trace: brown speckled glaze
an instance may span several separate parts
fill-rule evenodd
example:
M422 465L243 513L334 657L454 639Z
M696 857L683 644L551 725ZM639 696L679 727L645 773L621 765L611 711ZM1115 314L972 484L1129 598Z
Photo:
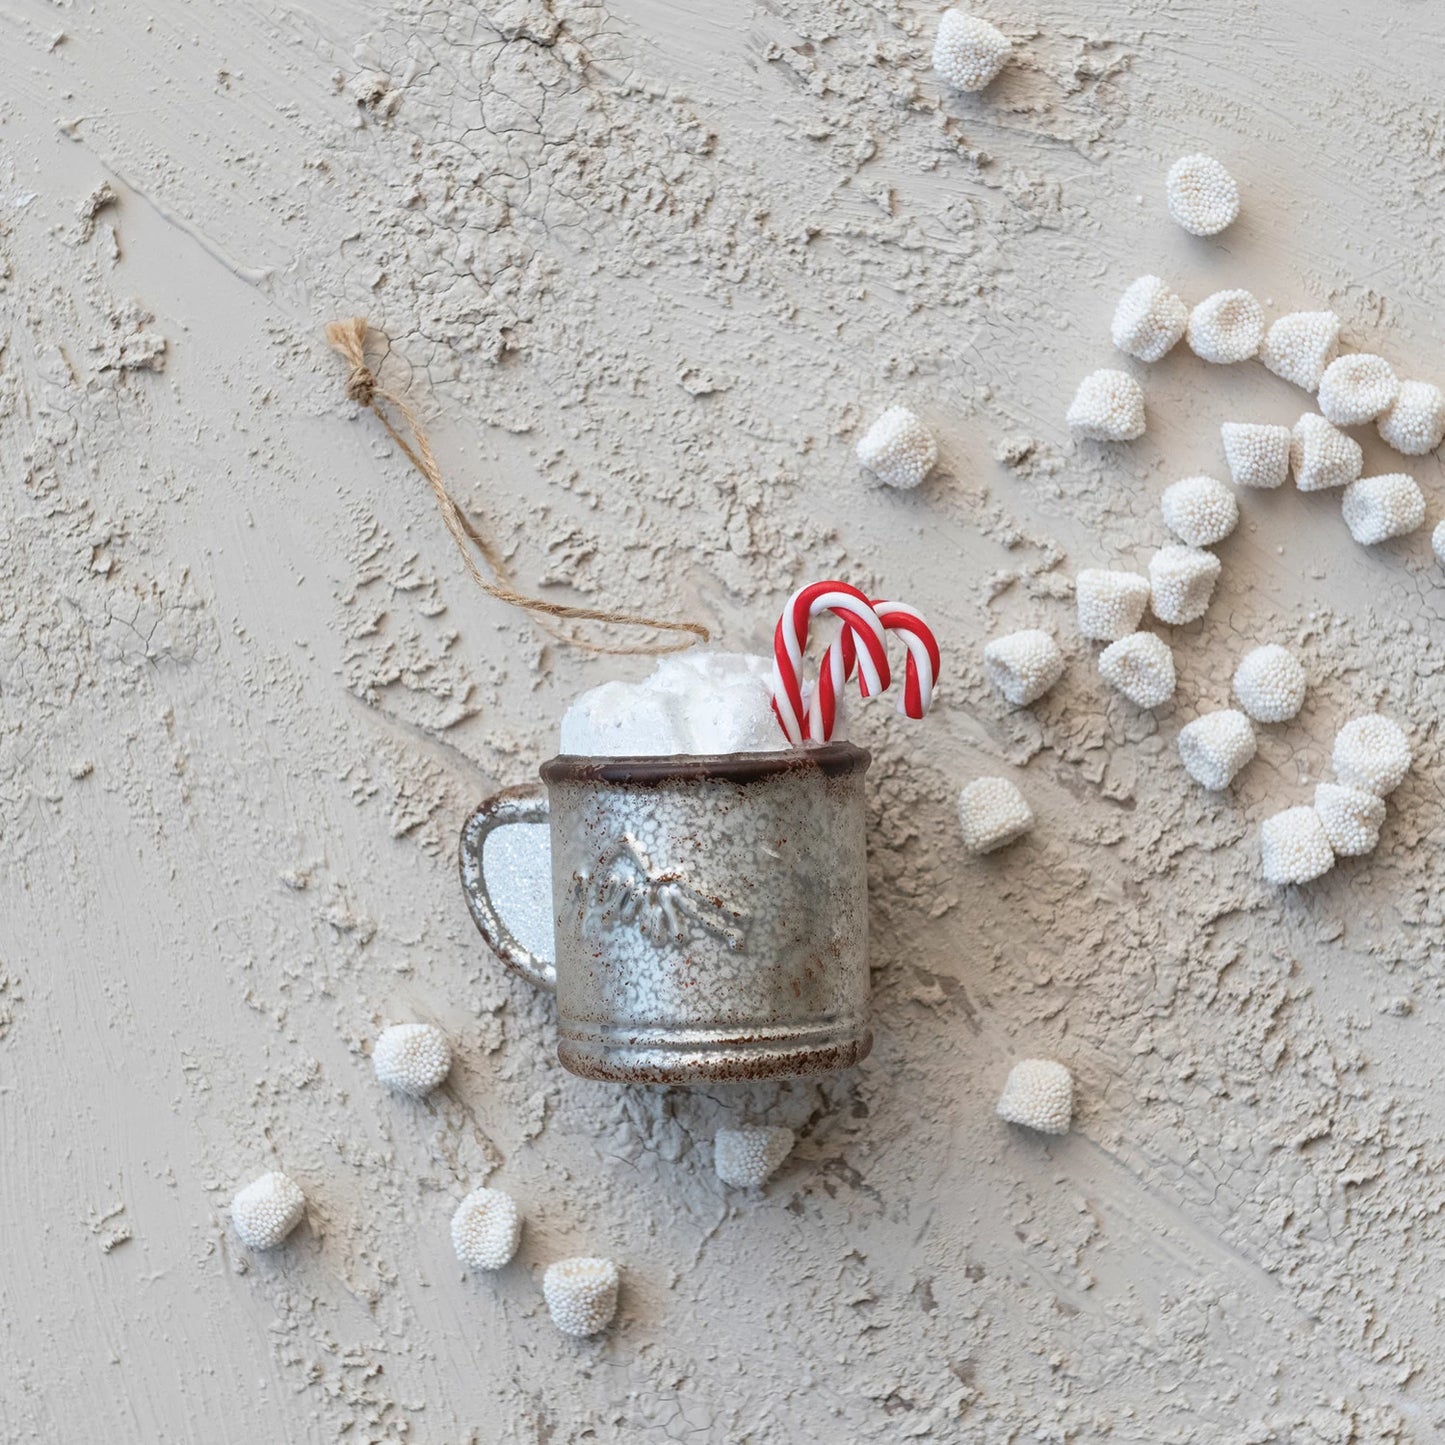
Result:
M664 1083L783 1077L846 1068L869 1051L865 810L862 786L870 755L844 742L792 752L668 758L554 758L540 769L547 791L513 789L479 806L462 832L462 885L479 928L503 960L537 982L557 988L559 1059L571 1071L589 1078ZM498 825L551 818L556 970L524 953L506 932L488 899L480 862L485 835Z

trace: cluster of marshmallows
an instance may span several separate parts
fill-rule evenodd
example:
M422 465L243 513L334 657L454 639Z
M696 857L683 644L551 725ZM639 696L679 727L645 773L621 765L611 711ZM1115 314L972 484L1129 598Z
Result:
M1110 328L1115 347L1141 362L1157 362L1181 340L1209 363L1231 364L1257 357L1270 371L1317 396L1319 411L1304 413L1293 427L1229 422L1220 429L1225 460L1236 487L1278 489L1292 473L1301 492L1342 488L1342 516L1354 540L1368 546L1413 531L1425 521L1425 502L1417 483L1403 472L1363 478L1363 449L1343 428L1374 422L1382 440L1407 456L1425 455L1445 440L1445 394L1431 382L1401 381L1383 357L1362 353L1340 354L1340 319L1331 311L1294 312L1267 325L1262 305L1246 290L1219 291L1190 308L1161 277L1145 274L1125 288ZM1141 707L1156 707L1174 695L1173 655L1162 639L1138 629L1146 604L1161 622L1193 622L1208 607L1221 566L1206 549L1227 537L1239 522L1238 496L1220 480L1199 475L1173 483L1162 497L1163 520L1180 541L1154 554L1147 576L1094 568L1076 577L1077 620L1084 636L1109 643L1098 660L1104 679ZM1356 856L1375 847L1385 812L1381 798L1403 778L1411 756L1403 732L1387 718L1357 718L1341 731L1334 750L1338 783L1320 784L1312 807L1288 809L1262 826L1263 872L1271 883L1300 883L1324 874L1338 856ZM1185 770L1205 789L1226 789L1256 753L1255 723L1280 723L1297 715L1307 691L1304 669L1287 648L1273 644L1248 651L1233 677L1237 707L1203 713L1181 729L1177 743ZM1175 162L1165 185L1173 220L1195 236L1216 235L1239 214L1239 189L1222 164L1198 154ZM1127 440L1144 433L1143 388L1125 372L1105 369L1084 378L1066 417L1075 432L1090 439ZM1445 564L1444 520L1431 541Z
M615 1261L593 1255L556 1260L543 1273L542 1292L553 1323L565 1334L583 1338L604 1331L616 1315L621 1274ZM523 1222L516 1200L504 1190L485 1187L474 1189L456 1206L449 1228L457 1260L469 1271L491 1273L505 1268L517 1254ZM433 1025L414 1023L389 1026L379 1034L372 1048L373 1069L379 1081L394 1092L418 1099L438 1088L450 1071L453 1056L446 1035ZM307 1203L302 1189L284 1173L269 1171L238 1191L231 1202L232 1223L240 1240L254 1251L278 1248L303 1219ZM714 1164L720 1181L736 1188L759 1189L791 1153L795 1140L792 1130L781 1126L719 1128L714 1139Z
M988 681L1013 707L1027 707L1048 692L1065 672L1065 658L1054 637L1041 629L1027 629L989 641L984 650L984 673ZM989 776L974 779L961 790L957 805L964 847L972 854L989 854L1018 839L1033 826L1033 812L1015 783L1003 777Z
M1277 643L1253 648L1241 660L1233 677L1233 690L1240 709L1227 708L1202 714L1182 728L1176 741L1182 763L1193 780L1210 792L1227 788L1255 755L1257 745L1253 723L1282 723L1296 716L1303 704L1308 684L1304 668L1290 651Z
M1218 557L1204 547L1224 539L1237 523L1237 508L1219 494L1220 484L1203 477L1186 479L1168 488L1163 501L1165 521L1184 541L1159 548L1148 563L1148 576L1128 571L1098 568L1082 570L1074 580L1079 631L1087 638L1107 644L1099 656L1099 672L1106 682L1137 706L1152 710L1171 700L1176 690L1176 671L1171 648L1159 635L1140 629L1146 605L1156 619L1170 625L1184 625L1201 618L1209 607L1222 568Z
M1190 307L1159 276L1143 275L1127 286L1117 305L1110 330L1116 348L1142 362L1157 362L1182 339L1205 361L1227 365L1257 357L1270 371L1316 395L1320 411L1303 414L1293 428L1230 422L1222 428L1225 457L1236 485L1257 488L1279 488L1292 470L1300 491L1342 488L1342 515L1355 541L1368 546L1417 529L1425 519L1425 500L1414 480L1402 472L1362 478L1363 451L1342 429L1374 422L1381 439L1403 455L1420 456L1435 450L1445 438L1445 393L1430 381L1400 380L1384 357L1363 353L1340 354L1340 320L1332 311L1289 312L1267 326L1263 307L1249 291L1221 290ZM1124 441L1143 435L1146 423L1143 391L1135 377L1108 368L1088 375L1080 384L1065 418L1077 435L1095 440ZM1170 171L1166 185L1170 213L1183 228L1200 237L1217 234L1234 220L1239 206L1238 188L1219 161L1197 155L1181 158ZM1445 558L1445 526L1437 528L1437 553Z
M1337 782L1318 784L1312 805L1289 808L1267 819L1261 829L1261 858L1265 880L1280 885L1308 883L1332 869L1337 858L1366 855L1377 846L1386 811L1384 798L1403 781L1413 760L1409 740L1396 722L1378 714L1368 714L1350 721L1336 734L1332 760Z
M856 447L857 462L885 485L902 489L918 487L937 462L937 446L925 423L910 409L897 405L887 408L868 426ZM981 91L995 79L1009 58L1012 48L1010 40L992 24L963 10L951 7L940 17L932 57L933 68L952 89L969 93Z
M381 1083L396 1092L420 1098L441 1085L450 1070L452 1062L450 1047L442 1031L429 1024L394 1025L382 1031L372 1049L373 1070ZM306 1201L302 1189L284 1173L271 1170L240 1189L231 1200L231 1215L236 1234L250 1248L263 1251L277 1248L290 1236L305 1215Z
M543 1295L553 1322L565 1334L582 1337L599 1333L611 1323L617 1308L621 1272L612 1260L594 1257L574 1257L552 1263L543 1274ZM504 1268L516 1255L523 1221L515 1199L502 1190L478 1187L461 1200L451 1218L451 1239L459 1262L470 1271L491 1272ZM433 1025L414 1023L389 1026L377 1036L371 1054L376 1079L392 1091L414 1099L424 1097L442 1084L452 1068L452 1052L445 1034ZM270 1171L239 1190L231 1201L231 1218L238 1237L252 1250L269 1250L279 1247L301 1222L307 1205L303 1191L286 1174Z
M948 8L940 18L932 54L933 69L952 89L970 94L984 90L997 76L1009 59L1013 47L1007 36L990 23L959 8ZM925 423L910 409L895 405L886 409L868 426L856 447L857 462L886 486L903 489L918 487L937 462L937 446Z
M1340 353L1340 318L1331 311L1295 311L1267 323L1259 299L1244 289L1220 290L1191 307L1159 276L1145 275L1123 290L1110 330L1117 349L1139 361L1158 361L1183 340L1201 359L1224 367L1256 357L1276 375L1318 396L1319 412L1306 412L1290 433L1279 426L1226 423L1223 448L1235 482L1242 487L1281 487L1292 467L1302 492L1342 486L1341 512L1351 536L1365 547L1413 531L1425 521L1425 498L1405 472L1362 478L1363 453L1340 428L1374 422L1383 441L1407 457L1424 457L1445 440L1445 394L1430 381L1401 381L1380 355ZM1187 155L1176 160L1165 179L1165 200L1174 221L1192 236L1217 236L1240 215L1240 187L1215 156ZM996 78L1012 52L1012 43L997 27L962 9L942 13L933 49L933 69L957 91L980 91ZM1070 429L1091 441L1132 441L1146 429L1143 386L1127 372L1106 367L1083 378L1065 416ZM858 460L890 487L917 487L937 460L932 437L914 413L894 405L872 424L858 447ZM1445 562L1444 521L1433 537L1436 554Z
M1434 451L1445 438L1445 393L1430 381L1400 380L1386 359L1369 353L1340 354L1341 320L1331 311L1292 312L1267 324L1262 304L1241 288L1214 293L1190 308L1158 275L1143 275L1127 286L1117 305L1110 330L1115 347L1141 362L1157 362L1183 338L1196 355L1213 364L1233 364L1257 357L1273 373L1317 396L1319 411L1304 413L1293 427L1227 422L1222 432L1225 457L1236 485L1253 488L1277 488L1292 474L1302 492L1342 488L1342 515L1353 538L1364 546L1416 530L1425 520L1425 501L1415 481L1403 472L1363 478L1363 449L1342 429L1374 422L1381 439L1403 455L1418 456ZM1176 161L1165 183L1170 214L1183 228L1198 236L1215 235L1233 221L1239 210L1238 187L1222 165L1210 157L1195 155ZM1084 438L1122 442L1144 434L1144 393L1136 379L1119 370L1101 370L1084 378L1066 414L1069 427ZM1445 524L1441 524L1437 552L1445 556Z

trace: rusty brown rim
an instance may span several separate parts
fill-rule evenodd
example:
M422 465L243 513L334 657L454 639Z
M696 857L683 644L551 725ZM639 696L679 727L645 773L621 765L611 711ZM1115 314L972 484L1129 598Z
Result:
M539 775L546 784L584 781L639 785L707 780L746 783L790 772L818 771L829 777L865 771L872 759L869 751L843 741L783 751L718 755L676 755L649 757L595 757L562 754L542 764Z

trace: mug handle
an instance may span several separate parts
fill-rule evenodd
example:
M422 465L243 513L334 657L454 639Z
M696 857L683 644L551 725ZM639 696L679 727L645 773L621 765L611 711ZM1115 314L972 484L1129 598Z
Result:
M501 918L488 890L483 862L485 840L496 828L525 823L546 823L549 818L549 802L544 786L525 784L504 790L482 802L465 822L460 836L459 861L463 893L476 926L498 959L538 987L555 993L556 975L554 963L537 957L517 941Z

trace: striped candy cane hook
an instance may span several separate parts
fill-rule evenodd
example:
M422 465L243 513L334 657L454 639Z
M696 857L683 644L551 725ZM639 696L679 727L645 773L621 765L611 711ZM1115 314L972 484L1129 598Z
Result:
M941 668L941 654L934 634L919 611L911 605L877 600L873 605L886 630L899 632L908 651L904 691L899 701L899 711L913 719L923 718L930 706L937 678Z
M899 701L899 711L911 718L922 718L931 704L935 684L941 668L941 654L934 634L918 610L910 605L877 599L871 604L886 630L896 632L902 637L907 651L904 689ZM831 737L836 711L836 699L852 669L850 639L842 637L832 645L825 656L809 719L811 740L827 742ZM873 695L863 688L863 696Z
M832 580L813 583L799 589L787 603L775 629L774 656L773 708L789 742L799 746L809 735L802 691L804 655L811 619L823 611L833 612L843 623L850 641L863 695L871 697L888 689L891 679L883 624L864 593L845 583ZM830 680L840 684L829 695L835 700L849 669L838 676L835 668Z

